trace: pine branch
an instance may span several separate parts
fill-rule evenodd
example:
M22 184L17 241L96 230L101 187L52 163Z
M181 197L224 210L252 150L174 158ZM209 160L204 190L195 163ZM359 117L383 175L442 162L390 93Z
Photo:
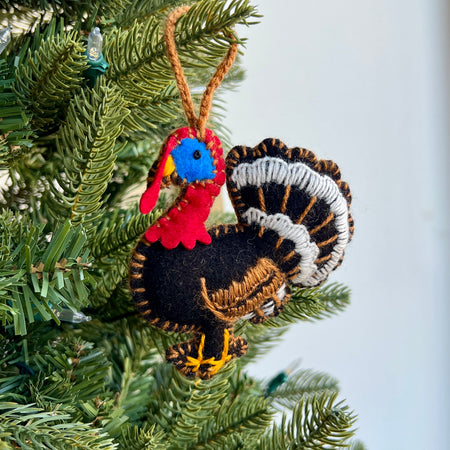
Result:
M244 335L249 344L249 350L241 359L244 364L268 352L275 347L291 324L296 323L300 320L307 321L320 320L326 318L343 310L350 302L350 290L346 287L337 283L333 283L321 288L305 289L294 288L291 298L280 315L274 319L270 319L262 325L255 326L246 321L241 322L236 325L235 332L238 335Z
M135 22L129 29L122 31L115 28L105 40L105 56L111 65L106 77L117 83L128 103L131 113L124 123L128 132L143 131L154 128L157 123L175 125L180 115L180 108L172 71L166 55L165 45L162 36L162 28L159 17L151 16L146 22ZM217 66L218 61L222 59L229 47L230 38L222 34L239 24L247 24L248 19L257 17L254 7L249 5L248 0L236 0L230 3L223 0L205 0L194 5L188 13L180 19L178 29L183 31L176 34L177 45L182 63L188 73L190 69L209 69Z
M55 408L55 398L58 404L68 405L70 410L80 408L81 403L104 396L106 391L106 381L110 364L107 360L103 351L94 347L92 343L75 338L62 339L57 343L49 343L39 352L34 354L30 362L37 375L32 385L32 390L37 396L34 400L39 400L40 405L48 409Z
M179 21L176 34L177 49L185 69L200 68L214 68L229 48L230 38L221 33L228 32L238 24L248 24L248 19L259 17L254 7L246 0L235 0L230 3L223 0L203 0L194 5ZM173 80L173 75L166 55L165 44L162 35L162 27L160 21L152 15L145 23L134 23L132 27L124 31L114 30L108 38L105 53L110 64L110 68L107 75L109 79L116 81L120 86L133 88L133 80L141 85L142 81L146 82L144 86L145 92L152 93L161 91L161 86L167 86L167 80ZM133 90L138 97L142 97L142 91L135 86ZM125 54L125 59L119 56ZM195 59L190 57L195 53Z
M166 450L166 446L164 443L164 431L155 432L155 425L146 424L142 427L134 426L125 428L118 440L120 445L120 448L132 450L145 450L149 449L156 450Z
M65 328L62 333L52 328L46 333L44 324L32 328L29 338L30 347L25 355L16 355L16 358L26 358L31 375L10 376L10 384L5 380L0 380L0 391L15 399L20 394L22 403L35 403L40 407L49 411L57 409L71 416L73 421L87 423L97 426L101 424L112 438L120 434L119 426L129 420L125 410L118 405L114 393L109 390L111 363L107 358L109 356L106 351L90 342L74 337L72 332L67 333L71 328ZM8 362L10 368L15 360L13 359Z
M156 376L157 384L153 397L158 399L158 409L149 415L149 423L155 423L166 432L167 448L171 449L186 448L196 441L201 429L208 421L224 397L229 386L227 378L235 369L235 365L231 363L226 366L218 375L207 381L200 380L192 381L179 374L176 370L172 369L172 377L163 381Z
M161 209L155 209L149 214L142 214L135 208L128 210L118 210L109 217L103 220L101 229L96 231L95 241L91 244L91 252L94 257L103 260L125 256L129 257L131 249L135 246L138 239L151 225L161 214Z
M30 117L26 114L23 108L18 104L16 96L12 90L14 79L10 72L5 60L0 60L0 169L8 167L14 160L21 156L25 149L31 147L32 143L30 139L31 133L29 122Z
M163 46L159 41L160 25L158 20L154 17L150 17L146 23L134 23L132 27L125 31L113 30L111 37L105 36L105 57L111 64L106 76L116 83L127 101L131 113L125 122L126 130L130 133L148 134L148 130L155 130L161 124L173 123L182 113L178 102L179 94L175 87L168 67L155 67L158 60L165 60L165 48L160 49L159 53L156 57L154 47ZM147 54L151 55L146 58Z
M308 369L304 370L300 370L289 376L288 380L276 389L269 397L275 405L279 405L285 408L294 409L298 403L300 403L305 395L319 395L325 391L338 392L338 384L337 380L322 372L317 372Z
M76 36L76 32L70 32L55 34L50 34L54 27L50 27L48 33L49 35L40 42L41 36L35 37L40 44L36 51L29 50L26 60L16 68L15 90L19 100L32 116L31 126L43 134L51 134L59 124L60 117L64 116L64 110L73 93L83 82L83 72L87 67L86 58L84 54L84 47Z
M236 216L234 212L218 212L212 211L206 223L206 227L208 228L218 224L235 224L236 222Z
M298 320L309 321L321 320L337 314L345 309L350 303L350 290L345 286L338 283L332 283L320 288L294 288L292 294L290 301L288 302L280 316L275 319L268 321L265 326L283 327L298 321Z
M150 389L151 385L154 381L153 377L148 375L153 365L143 361L144 356L141 351L141 359L138 366L133 369L133 365L137 365L137 359L134 355L124 359L124 363L122 379L122 383L120 387L120 393L117 397L116 402L116 406L124 411L129 418L130 422L135 423L141 423L141 418L144 417L148 409L148 402L147 393ZM146 355L149 355L147 350Z
M82 15L90 11L94 2L86 0L23 0L19 1L15 0L0 0L0 8L6 10L12 7L16 9L25 8L38 11L43 10L57 14L57 15L74 16Z
M130 203L130 192L134 192L138 188L143 190L146 184L146 178L149 170L158 154L163 139L156 136L155 139L148 139L141 141L134 142L128 141L123 148L117 155L116 166L112 181L108 186L103 197L106 197L105 205L116 209L118 204Z
M113 215L109 220L105 220L102 228L95 233L95 239L92 240L92 248L93 254L97 259L94 266L97 271L99 276L97 285L91 296L92 306L97 307L106 302L111 296L114 291L127 279L129 267L128 268L130 254L138 239L149 227L161 212L157 209L148 215L144 215L133 209L134 210L121 211ZM127 294L127 299L130 299L129 294Z
M110 450L118 448L112 439L99 429L92 428L90 425L72 421L70 416L62 413L56 409L52 411L46 411L31 405L21 405L17 403L2 401L0 405L0 435L3 441L16 448L31 450L38 448L51 448L61 450L77 449L94 450Z
M124 313L123 306L120 309L120 304L123 299L113 298L115 293L122 285L126 286L129 268L127 258L121 258L109 264L96 265L101 267L98 273L97 284L90 298L93 308L101 308L101 306L106 305L109 312L104 318L109 318L112 311L115 316L119 312ZM131 304L131 295L127 293L125 302Z
M55 173L55 179L49 181L49 191L44 198L44 203L48 203L47 213L51 215L56 220L62 217L69 217L74 225L83 222L88 224L96 218L95 213L100 209L102 204L101 200L113 173L116 156L119 150L115 145L116 140L123 130L122 122L127 113L124 107L122 98L116 89L107 84L102 79L92 91L85 92L79 91L69 106L66 123L61 127L57 143L58 149L55 164L59 171L64 167L64 172Z
M127 412L131 409L147 409L150 386L140 392L141 397L138 401L134 396L136 390L131 386L135 383L141 383L142 377L146 379L145 383L151 384L154 376L149 373L149 369L161 364L162 359L155 343L155 329L149 326L141 319L135 317L116 321L112 323L103 322L100 329L98 325L99 321L94 321L82 324L79 331L81 337L94 343L97 348L103 348L111 363L111 371L109 375L109 382L112 390L121 394L117 396L117 405L124 408ZM129 416L134 420L138 420L134 413Z
M249 344L249 348L246 354L240 358L240 362L244 365L266 354L280 342L285 332L288 332L288 327L274 327L266 326L265 324L256 326L245 321L242 321L237 324L235 328L235 335L243 335Z
M348 447L348 442L355 432L352 428L357 417L341 402L336 403L337 393L326 391L318 395L310 396L304 396L298 405L294 408L291 421L287 423L284 415L280 428L274 424L272 431L261 440L257 449L262 450L275 450L286 448L331 450L341 447Z
M273 412L270 408L269 404L265 399L252 396L246 396L245 398L237 397L230 404L226 402L222 405L203 431L197 444L189 446L188 449L209 450L214 450L220 448L226 449L233 448L233 444L240 444L240 448L254 448L250 443L255 441L265 432L266 428L270 426L273 418Z
M24 335L27 331L27 323L33 323L38 318L45 321L52 319L59 323L57 315L63 306L78 310L87 303L88 291L86 284L92 280L85 271L88 263L87 254L82 252L87 239L83 230L79 228L74 228L67 222L57 229L49 242L42 226L38 228L31 226L27 233L19 226L20 218L14 216L9 212L5 212L0 217L0 236L2 236L2 252L9 257L0 267L0 318L3 326L13 322L16 334ZM12 223L5 223L9 219ZM18 240L17 235L23 239ZM11 225L12 231L8 230Z
M194 3L195 0L152 0L154 1L140 0L133 1L131 0L127 0L114 15L113 23L112 24L118 27L125 28L133 25L134 21L145 21L151 16L167 16L169 11L176 8L178 6Z
M367 450L366 446L360 441L358 440L351 443L351 445L350 450Z
M100 423L112 438L120 436L126 424L135 425L144 423L154 378L151 371L162 360L152 344L151 327L142 328L134 320L130 322L124 320L114 324L104 324L100 327L96 321L84 323L75 333L73 326L65 325L58 329L47 326L43 323L34 324L29 331L28 337L12 343L10 339L0 339L0 354L9 356L0 360L3 376L0 380L0 391L10 399L26 404L32 402L45 409L50 411L56 408L55 401L59 410L71 415L74 421L93 424L99 427ZM27 374L19 374L15 367L16 363L26 361ZM26 348L26 352L18 351L20 347Z
M323 287L320 291L320 300L324 308L320 318L327 318L337 314L345 310L349 306L350 302L351 290L347 287L341 284L337 283L331 283Z

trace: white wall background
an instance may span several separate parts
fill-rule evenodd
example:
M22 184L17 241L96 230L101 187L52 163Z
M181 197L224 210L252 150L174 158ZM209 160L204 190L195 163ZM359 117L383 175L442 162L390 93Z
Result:
M449 202L447 172L449 168L446 97L448 93L446 82L446 0L287 0L283 1L255 0L264 16L260 25L238 31L249 39L243 60L248 76L238 92L224 94L228 107L227 126L231 129L234 144L257 145L264 137L278 137L291 146L297 145L312 149L319 157L336 160L352 189L356 232L343 266L333 274L332 280L343 282L353 289L352 305L341 316L312 324L297 324L279 347L250 370L255 376L270 377L289 365L293 358L302 357L302 366L327 372L340 380L343 395L359 415L357 436L372 450L442 450L450 447L448 428L449 373L447 321L449 317L448 296L448 211Z

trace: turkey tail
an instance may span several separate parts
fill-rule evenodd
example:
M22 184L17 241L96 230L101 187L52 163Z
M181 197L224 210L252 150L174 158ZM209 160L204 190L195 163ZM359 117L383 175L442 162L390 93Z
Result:
M281 246L284 240L291 241L294 245L294 251L300 257L297 269L292 273L291 282L296 285L305 286L315 286L323 282L332 270L339 266L344 256L345 248L352 238L353 230L353 219L350 212L351 194L347 183L342 181L339 167L332 161L320 160L310 151L299 147L289 148L279 140L268 138L255 147L236 146L229 153L226 160L227 188L239 221L241 223L257 227L262 231L269 230L275 231L279 237L277 247Z

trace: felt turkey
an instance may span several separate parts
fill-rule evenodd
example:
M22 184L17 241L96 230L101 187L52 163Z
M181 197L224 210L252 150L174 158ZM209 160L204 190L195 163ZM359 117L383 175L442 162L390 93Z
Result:
M233 63L237 52L237 43L233 43L205 89L197 116L176 50L174 34L177 20L190 9L186 5L169 14L165 29L165 43L189 126L176 130L164 142L159 157L149 171L148 186L140 201L140 211L146 215L155 207L160 189L173 184L180 186L181 193L175 202L143 235L135 248L130 261L130 289L137 309L149 323L168 331L192 332L194 338L168 348L166 358L186 376L207 379L216 374L225 363L246 353L247 343L242 337L233 335L233 325L240 320L247 320L257 324L279 314L290 297L290 286L318 286L341 262L353 232L353 222L349 210L351 198L348 185L341 180L338 166L331 161L318 160L312 152L298 147L289 148L277 139L266 139L254 148L242 146L234 147L224 162L221 142L206 125L213 94ZM206 230L205 224L214 200L225 182L239 222L234 225L220 225Z
M204 139L199 139L195 129L186 127L176 131L166 140L159 157L149 172L148 187L141 199L141 211L148 214L155 206L161 186L179 185L182 192L173 205L149 228L135 248L130 265L130 282L132 295L139 311L151 324L168 331L193 332L194 338L167 349L167 360L187 376L211 377L228 361L245 353L247 345L243 337L233 336L233 325L239 320L248 320L256 324L279 314L290 297L290 286L317 286L342 262L345 248L352 236L353 222L349 210L351 198L347 183L341 180L339 167L331 161L318 160L312 152L298 147L289 148L277 139L266 139L254 148L239 146L232 148L224 162L220 140L210 130L206 130ZM214 200L225 180L238 220L236 225L221 225L206 229L204 224Z

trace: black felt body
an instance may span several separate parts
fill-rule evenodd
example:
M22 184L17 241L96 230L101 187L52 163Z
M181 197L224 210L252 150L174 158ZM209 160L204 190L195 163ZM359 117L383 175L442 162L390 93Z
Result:
M151 314L143 315L149 320L160 319L159 323L169 322L180 325L198 325L206 336L206 353L210 348L214 355L221 351L223 339L223 330L228 324L220 321L206 308L201 295L201 278L205 278L208 291L215 291L229 288L233 281L241 282L248 269L256 266L258 259L264 257L269 258L284 271L292 270L299 262L299 258L292 258L287 262L283 261L284 257L293 250L294 244L286 239L276 251L275 246L279 236L274 231L267 231L260 238L256 229L250 227L220 226L209 230L212 240L211 245L197 244L194 250L188 250L181 245L169 251L158 242L148 245L143 242L138 243L136 251L145 257L143 272L143 278L131 281L131 289L145 288L145 292L135 297L135 301L149 301L144 305L138 308L142 314L151 309ZM222 343L215 347L216 338Z

